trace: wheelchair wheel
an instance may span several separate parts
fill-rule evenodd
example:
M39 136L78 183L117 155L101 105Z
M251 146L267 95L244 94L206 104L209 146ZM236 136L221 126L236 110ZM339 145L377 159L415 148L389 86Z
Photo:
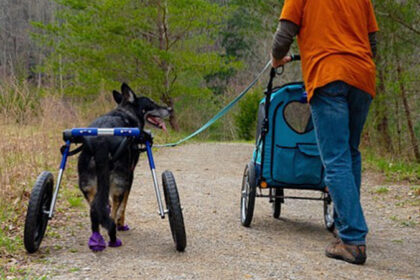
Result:
M38 177L32 190L27 211L24 229L24 246L29 253L33 253L38 250L39 247L45 233L48 221L48 213L52 199L53 189L53 176L50 172L44 171Z
M255 170L254 166L252 162L246 165L244 172L242 183L241 196L241 222L243 226L248 227L250 226L253 216L254 209L255 203L256 191Z
M272 204L273 213L273 217L277 219L280 217L281 211L281 203L283 203L283 199L282 198L278 198L278 196L284 196L284 190L279 188L276 188L275 191L275 196L274 200Z
M172 236L176 246L176 250L181 252L184 251L187 244L185 228L184 223L180 201L176 184L175 179L171 171L166 171L162 173L162 177L164 193L166 205L168 210L168 214L169 220Z
M324 222L325 226L328 231L333 232L334 230L334 206L331 198L329 194L327 193L326 192L324 199Z

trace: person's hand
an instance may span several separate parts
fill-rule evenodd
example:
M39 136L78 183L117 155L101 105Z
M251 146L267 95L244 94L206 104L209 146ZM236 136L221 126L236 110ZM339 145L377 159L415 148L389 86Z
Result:
M277 59L271 55L271 60L272 66L273 68L277 68L291 61L292 60L291 56L286 56L281 59Z

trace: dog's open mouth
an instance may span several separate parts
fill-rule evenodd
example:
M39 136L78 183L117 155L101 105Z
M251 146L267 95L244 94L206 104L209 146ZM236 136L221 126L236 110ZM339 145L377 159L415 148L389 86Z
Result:
M160 117L154 116L149 114L149 115L146 116L146 121L153 126L161 129L166 132L167 131L165 123Z

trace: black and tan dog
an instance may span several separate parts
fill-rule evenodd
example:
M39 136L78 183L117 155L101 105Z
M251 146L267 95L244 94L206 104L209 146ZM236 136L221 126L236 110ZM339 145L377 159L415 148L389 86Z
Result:
M133 179L133 173L139 157L138 141L124 137L114 136L116 137L97 136L99 137L84 137L83 142L83 148L78 161L79 186L90 205L90 212L92 232L88 245L92 251L101 251L105 249L106 244L100 232L100 225L107 229L110 240L108 244L111 248L121 246L121 242L116 236L116 230L129 230L128 226L124 223L125 210ZM89 127L103 128L124 127L138 127L142 132L146 123L158 128L166 130L163 119L169 116L171 108L160 106L147 97L137 97L130 87L124 83L121 87L122 94L113 90L113 97L118 104L117 108L93 121ZM149 134L143 132L140 141L151 140ZM109 203L110 199L112 202L110 217Z

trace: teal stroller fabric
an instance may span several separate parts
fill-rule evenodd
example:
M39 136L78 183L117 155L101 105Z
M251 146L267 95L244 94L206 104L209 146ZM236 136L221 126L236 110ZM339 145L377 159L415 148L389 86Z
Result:
M268 112L268 131L263 140L261 138L259 129L257 127L257 143L254 153L254 161L258 177L272 187L322 190L325 186L323 181L324 171L316 141L312 120L310 116L310 109L303 95L305 91L303 83L292 83L273 90L270 106ZM260 101L260 111L258 123L260 123L264 117L264 108L265 98Z

